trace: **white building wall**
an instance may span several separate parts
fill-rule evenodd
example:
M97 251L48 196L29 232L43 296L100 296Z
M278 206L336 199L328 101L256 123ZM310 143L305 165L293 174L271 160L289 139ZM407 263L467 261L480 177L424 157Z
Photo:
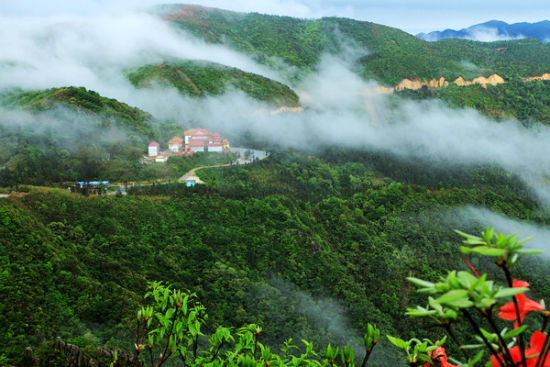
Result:
M157 156L158 154L158 146L149 146L148 149L148 155L151 157Z
M223 152L223 147L221 146L209 146L208 149L209 152Z
M201 147L191 147L191 151L194 152L203 152L205 151L203 146L199 146Z

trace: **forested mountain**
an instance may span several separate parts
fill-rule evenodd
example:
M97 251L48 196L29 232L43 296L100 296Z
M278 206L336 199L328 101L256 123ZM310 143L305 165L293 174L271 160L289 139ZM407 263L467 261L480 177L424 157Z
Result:
M445 268L467 268L457 249L457 236L448 230L450 208L465 205L482 205L514 217L548 222L539 215L539 206L517 180L488 167L452 171L434 169L428 177L420 164L415 169L391 157L339 150L324 152L322 159L300 154L274 153L271 158L249 166L207 172L204 176L210 187L187 188L176 185L143 188L126 197L86 197L50 189L35 190L23 197L0 200L1 269L0 338L3 353L15 358L24 347L60 336L79 345L111 344L131 348L131 322L148 280L165 280L177 287L193 289L206 305L210 316L206 332L212 332L218 325L239 326L253 321L261 323L265 331L261 341L276 348L286 338L305 338L317 344L354 342L366 322L374 322L385 332L410 337L424 332L420 323L401 317L408 304L420 301L404 278L414 273L434 280ZM536 271L544 264L532 263L518 273L537 272L531 283L541 296L548 296L548 274ZM383 342L373 359L374 366L396 365L399 356ZM489 263L474 258L474 266L492 269Z
M299 98L293 90L283 84L256 74L245 72L241 70L210 62L189 60L151 65L146 65L130 71L126 74L131 83L138 87L146 87L155 82L177 88L180 93L191 96L200 97L209 95L213 96L218 95L233 89L242 91L254 99L267 102L276 106L299 106Z
M150 114L113 99L103 97L98 94L83 87L71 87L73 86L34 91L12 91L0 95L0 105L8 109L22 109L35 112L48 111L62 106L78 114L86 114L97 119L97 126L90 126L100 128L108 128L113 125L128 132L133 131L137 139L152 138L156 136L153 125L155 120Z
M237 13L223 10L190 5L170 5L159 8L163 18L211 43L222 43L252 55L260 62L277 67L281 59L288 65L297 67L301 72L306 72L315 67L324 52L339 52L349 46L358 52L358 72L365 77L372 77L392 87L404 78L430 79L444 77L450 81L460 76L469 79L482 75L497 73L505 78L539 75L550 70L550 45L531 39L485 43L463 40L451 39L433 43L422 40L398 29L373 23L342 18L326 18L311 20L251 13Z
M550 41L550 21L546 20L534 23L525 22L509 24L505 22L496 20L492 20L487 22L475 25L459 30L447 29L443 31L435 31L427 33L423 33L417 34L417 37L427 41L437 41L443 39L450 38L467 39L481 41L485 40L490 41L501 39L535 38L545 42Z
M155 114L81 87L2 91L0 101L0 365L19 365L25 348L31 346L43 357L41 366L63 365L64 355L51 355L50 343L59 336L91 353L102 345L138 351L135 323L145 312L147 285L154 281L196 293L209 316L200 336L194 323L185 326L195 331L194 348L207 346L209 337L222 325L240 333L242 325L259 324L255 337L275 352L286 353L284 341L307 339L320 351L350 343L356 351L355 364L359 366L366 324L375 323L383 333L369 366L399 366L403 358L384 335L418 339L450 334L444 325L403 317L410 305L440 305L415 292L407 277L418 277L434 283L451 269L486 272L499 281L512 281L499 272L505 257L501 249L489 249L493 259L459 251L462 239L453 229L479 233L485 225L470 211L484 211L542 231L549 226L547 146L550 80L525 81L525 77L550 72L550 45L534 39L485 43L455 39L427 42L394 28L345 18L304 19L228 11L189 5L166 5L154 9L171 27L174 37L189 37L185 30L211 44L227 46L252 57L295 87L305 88L302 101L289 86L250 72L210 62L180 59L157 51L143 58L141 47L125 65L108 68L111 61L85 69L92 73L107 70L106 77L93 79L117 95L150 97L143 105L160 105ZM228 130L245 149L265 150L266 159L236 163L232 153L198 153L190 157L172 155L166 163L141 162L151 139L164 143L189 128L212 127ZM474 78L498 72L507 82L486 88L476 85L406 90L387 95L368 90L370 79L392 87L403 79ZM550 277L544 257L516 265L514 277L530 281L536 299L550 296ZM121 183L140 180L123 195L83 195L66 190L73 181L98 179ZM217 97L237 90L268 106L304 106L300 113L248 114L246 101L238 105ZM503 305L483 275L470 284L485 284L492 298L472 313L474 319ZM339 56L337 74L321 82L320 62L326 53ZM175 87L185 97L168 106L162 91L136 90L155 85ZM176 181L193 167L212 164L196 173L204 183L189 187ZM316 367L354 366L352 362L318 354ZM229 352L235 343L227 339L204 365L219 367L218 352ZM480 330L459 324L453 329L461 340ZM261 366L254 349L240 367ZM176 123L155 117L165 112L182 117ZM507 297L526 291L525 286L503 290ZM458 344L448 341L445 345L450 354L459 355ZM170 317L156 317L155 321L170 326ZM529 331L540 325L538 319L527 322ZM489 336L494 343L501 343L497 334Z
M547 102L550 97L550 81L540 81L526 82L516 79L500 85L483 87L478 85L460 87L455 85L443 88L423 88L416 90L402 90L398 95L418 100L437 99L447 102L449 106L457 108L472 108L500 121L508 119L517 119L527 124L539 122L550 125L550 106Z

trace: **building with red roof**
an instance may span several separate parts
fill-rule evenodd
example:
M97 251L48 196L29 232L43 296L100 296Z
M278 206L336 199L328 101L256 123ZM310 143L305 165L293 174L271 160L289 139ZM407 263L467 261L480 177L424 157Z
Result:
M212 133L205 129L201 128L197 128L195 129L190 129L184 132L185 141L185 145L189 148L191 152L220 152L229 151L229 141L225 139L218 133Z
M168 141L168 149L174 153L178 153L182 152L183 144L184 139L178 136L174 136L173 138Z

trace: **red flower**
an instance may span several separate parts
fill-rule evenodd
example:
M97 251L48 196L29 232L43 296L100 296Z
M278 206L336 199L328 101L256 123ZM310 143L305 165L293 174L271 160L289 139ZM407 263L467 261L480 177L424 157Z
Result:
M430 356L432 359L432 361L437 360L440 362L440 366L443 367L459 367L456 365L454 365L448 362L448 357L447 357L445 349L439 345L434 352L430 352ZM428 367L433 365L433 361L432 363L426 363L422 366L424 367Z
M528 298L522 293L515 296L518 303L520 322L523 322L525 315L526 314L531 311L539 311L543 309L542 305ZM514 302L510 302L505 305L499 308L499 312L498 316L505 320L516 320L514 328L518 328L518 323L515 305L514 306ZM513 279L513 287L516 288L529 287L529 283L519 280Z
M526 359L526 367L536 367L537 363L545 342L546 334L539 331L535 331L532 335L530 339L530 348L525 351ZM519 345L509 349L511 357L514 363L518 363L521 362L521 355ZM499 367L500 364L495 356L491 356L491 362L493 367ZM541 367L550 367L550 357L545 362ZM500 356L502 360L505 360L504 356Z

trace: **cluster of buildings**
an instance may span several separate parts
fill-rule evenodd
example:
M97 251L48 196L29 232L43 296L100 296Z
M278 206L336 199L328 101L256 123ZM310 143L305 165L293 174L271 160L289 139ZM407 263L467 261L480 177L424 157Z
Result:
M184 137L175 136L168 141L168 151L161 151L159 143L155 141L150 143L148 147L148 159L157 162L166 162L171 155L191 155L197 152L216 152L220 153L225 152L229 152L230 144L228 140L223 138L220 133L214 133L202 128L198 128L194 129L190 129L184 132Z

